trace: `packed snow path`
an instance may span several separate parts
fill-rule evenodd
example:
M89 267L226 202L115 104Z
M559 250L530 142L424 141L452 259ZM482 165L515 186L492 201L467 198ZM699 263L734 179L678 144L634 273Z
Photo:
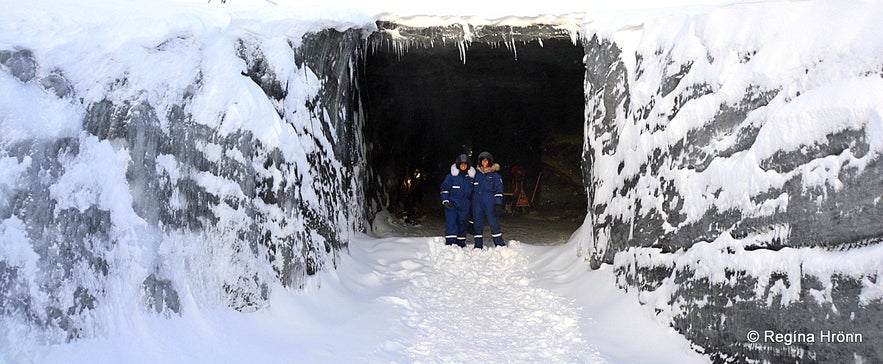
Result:
M575 244L583 235L578 222L546 219L510 219L506 224L509 240L507 247L478 250L445 245L437 233L443 229L441 221L426 221L420 226L404 226L385 215L377 218L374 233L381 238L360 237L351 245L346 264L357 272L342 272L370 285L378 301L397 307L398 315L388 310L385 314L395 318L378 336L383 337L382 350L372 352L366 359L373 362L446 362L519 363L532 362L567 363L670 363L703 363L709 360L690 349L689 343L672 329L658 322L648 308L640 306L636 295L621 291L614 283L615 279L608 266L592 272L581 257L576 256Z
M507 247L478 250L444 245L442 238L424 238L413 242L428 245L428 253L420 253L412 260L403 260L397 264L395 274L410 281L410 285L402 291L402 296L386 296L383 300L406 307L407 312L403 322L417 331L412 340L390 344L389 349L403 348L411 359L421 362L499 362L601 362L582 338L578 325L579 313L571 301L555 295L549 290L531 286L532 279L525 256L516 241Z

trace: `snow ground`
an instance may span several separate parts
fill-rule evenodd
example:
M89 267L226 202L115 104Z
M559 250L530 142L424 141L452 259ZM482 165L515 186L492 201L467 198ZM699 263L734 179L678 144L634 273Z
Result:
M478 250L445 246L439 233L422 237L395 237L430 230L433 226L411 227L389 224L381 218L372 235L358 235L336 271L320 273L301 293L275 287L267 310L249 313L200 310L169 319L138 313L118 318L104 337L55 346L33 358L38 362L95 363L294 362L462 362L671 363L701 363L709 360L691 350L686 339L656 321L647 307L639 306L637 296L617 289L609 266L591 272L575 253L575 241L562 244L538 240L536 245L510 239L510 247Z

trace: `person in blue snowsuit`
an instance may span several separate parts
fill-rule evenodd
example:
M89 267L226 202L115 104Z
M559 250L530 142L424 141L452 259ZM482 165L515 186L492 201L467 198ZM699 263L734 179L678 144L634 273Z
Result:
M445 229L445 245L451 245L456 244L461 247L466 247L467 220L470 210L473 187L473 179L476 173L474 168L471 167L469 157L464 154L460 154L455 160L450 172L443 181L440 192L442 204L445 208L445 216L446 220Z
M495 206L502 206L503 200L503 188L502 179L499 173L500 166L494 162L493 156L488 152L481 152L478 157L479 164L476 175L473 183L474 185L472 197L472 216L474 224L474 247L479 249L483 248L483 236L485 220L490 227L491 233L495 246L505 246L500 226L495 210Z

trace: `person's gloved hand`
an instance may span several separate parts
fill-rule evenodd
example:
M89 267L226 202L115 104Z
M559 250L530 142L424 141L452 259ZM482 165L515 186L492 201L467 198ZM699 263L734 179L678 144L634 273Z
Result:
M446 209L450 209L452 208L452 204L448 200L444 200L442 204Z

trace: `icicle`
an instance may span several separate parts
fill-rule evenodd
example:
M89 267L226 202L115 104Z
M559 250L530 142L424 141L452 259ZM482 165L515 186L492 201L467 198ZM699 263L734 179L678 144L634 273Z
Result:
M569 35L571 39L572 44L577 47L579 39L579 35L578 31L572 30L568 30Z
M782 244L788 241L790 237L791 230L789 224L776 224L773 228L772 241Z
M458 42L458 47L460 55L460 58L464 65L466 64L466 52L467 44L465 40Z
M518 58L517 53L516 42L515 38L510 33L510 41L506 42L507 49L511 50L514 54L514 58L517 62Z
M468 45L472 39L472 33L469 24L465 23L460 23L463 34L461 39L458 45L460 52L461 60L465 66L466 63L466 50L468 49Z

